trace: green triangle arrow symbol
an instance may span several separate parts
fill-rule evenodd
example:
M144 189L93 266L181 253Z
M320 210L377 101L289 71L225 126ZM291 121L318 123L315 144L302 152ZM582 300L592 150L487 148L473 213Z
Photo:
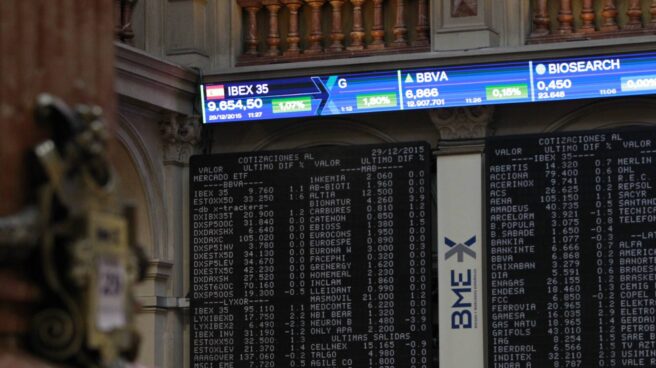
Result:
M405 83L414 83L414 81L412 77L411 78L411 74L408 74L405 80Z

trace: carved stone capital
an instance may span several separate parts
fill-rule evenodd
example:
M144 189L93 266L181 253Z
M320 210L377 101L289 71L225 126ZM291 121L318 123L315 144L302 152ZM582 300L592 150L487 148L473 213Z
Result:
M200 143L201 137L201 122L199 116L186 116L178 114L171 114L160 123L160 129L162 136L165 163L182 164L188 164L189 158L194 152L194 148Z
M456 18L463 17L478 16L478 0L452 0L452 17Z
M171 271L173 267L173 263L169 261L165 261L160 259L151 259L148 263L145 280L156 280L167 281L171 275Z
M441 109L436 109L429 111L430 118L438 131L440 140L461 140L482 139L486 137L490 131L489 125L493 118L494 106L475 106L473 107L465 107Z

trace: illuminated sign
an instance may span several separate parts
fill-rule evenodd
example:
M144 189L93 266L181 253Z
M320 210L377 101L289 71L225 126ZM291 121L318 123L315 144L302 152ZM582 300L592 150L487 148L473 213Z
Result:
M406 69L337 75L300 77L201 85L204 123L224 123L312 116L323 116L448 107L535 102L651 94L656 91L656 53L632 54L575 58L413 69Z

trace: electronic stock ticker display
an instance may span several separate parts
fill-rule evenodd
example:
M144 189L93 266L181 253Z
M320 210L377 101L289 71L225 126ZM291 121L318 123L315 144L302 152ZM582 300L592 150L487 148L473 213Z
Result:
M646 130L594 131L553 135L498 137L488 139L486 147L487 174L488 178L487 219L488 254L487 258L488 368L564 367L656 367L656 168L656 129Z
M381 367L429 368L432 364L430 218L430 147L424 143L404 143L392 145L323 148L298 151L253 152L233 154L193 156L190 163L191 279L191 367L198 368L239 367Z
M479 105L536 102L651 94L656 91L656 53L641 53L544 60L382 71L322 76L310 76L201 85L204 123L224 123L312 116L322 116Z

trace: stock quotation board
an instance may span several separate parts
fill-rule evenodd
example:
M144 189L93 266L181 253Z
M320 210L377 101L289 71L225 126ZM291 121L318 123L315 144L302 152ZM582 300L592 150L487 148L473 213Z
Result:
M424 143L326 148L305 150L193 156L190 163L191 284L191 366L196 368L239 367L388 367L428 368L432 365L430 218L430 146Z
M643 131L635 130L590 132L488 139L487 144L487 253L488 351L489 367L656 367L656 129Z
M312 116L321 116L479 105L537 102L652 94L656 91L656 53L643 53L559 59L414 69L405 69L336 75L299 77L235 82L201 85L203 108L204 123L224 123Z

